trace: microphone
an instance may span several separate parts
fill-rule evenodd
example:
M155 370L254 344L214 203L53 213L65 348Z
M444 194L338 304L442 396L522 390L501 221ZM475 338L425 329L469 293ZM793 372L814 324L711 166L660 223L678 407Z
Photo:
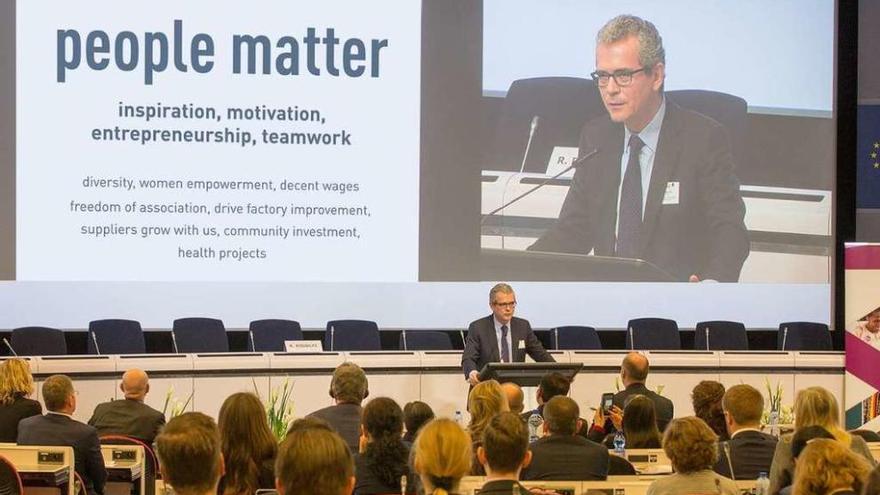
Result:
M407 477L406 475L402 475L400 479L401 492L401 495L406 495Z
M175 332L172 329L171 337L172 335L172 340L174 351L175 353L179 353Z
M788 327L784 327L783 332L782 351L786 350L786 343L787 339Z
M466 345L465 335L463 331L463 330L460 329L459 331L461 339L463 346L463 350Z
M705 331L706 343L706 350L709 351L710 349L709 337L710 333L710 329L707 325L704 330Z
M532 117L530 124L529 135L524 153L521 164L520 173L523 173L530 148L530 146L539 123L539 116L536 115Z
M330 351L334 351L335 341L335 327L331 324L330 333L331 333L330 338L331 336L330 343Z
M635 349L634 344L633 327L629 327L629 328L630 348L633 350Z
M726 442L721 442L726 455L730 472L730 478L736 483L736 478L734 472L732 461L730 443L725 441Z
M90 335L92 340L95 347L96 353L97 355L101 355L100 349L97 340L96 335L94 332L90 332Z
M554 334L555 348L557 350L559 350L558 339L558 328L554 328L553 330Z
M251 330L250 329L248 333L252 352L256 352L255 348L255 344L254 340L253 331Z
M9 349L13 356L18 356L17 352L14 349L11 345L7 338L3 337L2 340L6 347Z
M407 344L406 331L407 330L402 330L402 334L401 334L403 346L403 350L405 351L408 350ZM405 478L404 481L405 483Z

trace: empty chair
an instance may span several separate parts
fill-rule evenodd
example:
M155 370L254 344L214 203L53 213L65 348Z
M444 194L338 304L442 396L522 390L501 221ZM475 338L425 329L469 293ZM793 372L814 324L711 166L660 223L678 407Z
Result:
M379 331L377 324L373 321L363 320L334 320L327 323L324 341L324 349L329 351L376 350L381 350Z
M694 350L748 350L748 341L746 329L743 323L731 321L707 321L697 323L695 329Z
M63 331L53 328L33 326L35 327L22 327L14 329L11 336L11 345L17 355L26 356L67 355L67 347Z
M453 348L449 335L441 331L434 331L418 330L414 331L402 330L399 340L399 349L404 350L452 350Z
M102 445L131 445L142 446L144 450L145 480L145 495L154 495L156 480L159 471L157 458L151 446L137 439L122 435L106 435L100 437L99 440Z
M668 319L658 318L639 318L628 321L627 329L626 348L636 350L680 350L681 348L679 329L676 321Z
M89 322L89 332L87 346L87 353L92 354L141 354L146 352L144 336L142 328L138 321L123 319L103 319Z
M828 325L823 323L809 322L784 322L779 325L777 340L779 349L788 351L793 350L831 350L832 346L831 337Z
M601 343L595 328L587 326L559 326L551 329L552 342L556 350L585 349L594 349L598 350L602 349Z
M172 336L176 352L183 353L218 352L229 352L229 347L225 327L222 321L218 319L195 317L176 319L173 323Z
M294 320L278 319L262 319L251 322L249 327L251 344L251 349L256 352L276 352L285 350L285 341L296 340L302 340L303 336L300 323Z
M22 480L17 470L12 462L4 456L0 456L0 494L5 495L20 495L24 493Z

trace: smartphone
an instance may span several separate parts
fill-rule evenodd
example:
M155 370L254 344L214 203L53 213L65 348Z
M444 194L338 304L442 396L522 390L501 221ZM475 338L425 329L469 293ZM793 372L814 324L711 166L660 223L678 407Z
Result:
M608 413L612 406L613 402L614 393L603 393L601 399L600 403L604 414L608 414Z

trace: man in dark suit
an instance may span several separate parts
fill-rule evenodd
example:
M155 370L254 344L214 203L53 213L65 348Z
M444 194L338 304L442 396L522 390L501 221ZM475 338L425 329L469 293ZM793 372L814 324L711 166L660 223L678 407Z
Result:
M95 427L100 435L123 435L135 438L142 441L148 445L152 445L153 441L165 422L164 414L145 404L144 400L149 390L149 383L148 376L142 369L131 369L124 373L121 381L120 388L124 395L124 399L98 404L88 424Z
M760 427L761 418L764 407L764 399L760 392L750 385L741 384L730 387L725 393L722 400L722 407L730 440L721 443L719 450L719 460L714 469L717 473L730 478L749 480L757 479L761 472L770 473L770 468L777 445L777 438L761 432ZM734 471L731 477L731 466ZM729 451L730 457L726 456Z
M521 470L530 464L531 458L528 441L529 433L527 427L514 412L502 412L494 417L486 427L483 433L481 446L477 450L477 458L484 467L486 474L486 482L480 490L480 495L510 495L515 487L519 488L521 494L528 494L529 490L522 486L518 481Z
M674 407L672 401L647 388L645 384L649 373L649 361L644 355L636 352L629 352L622 362L620 377L625 389L615 394L611 403L622 411L625 407L630 396L637 395L642 395L648 398L654 403L658 429L662 433L674 416Z
M723 127L707 117L681 108L664 98L665 55L660 36L653 24L637 17L624 15L611 20L597 33L596 70L591 75L598 85L608 115L587 123L581 132L580 155L598 152L577 169L557 222L528 249L533 250L637 258L651 262L681 281L714 280L736 282L750 247L744 221L745 207L740 193L728 137Z
M462 358L462 366L465 377L473 386L479 383L479 372L488 362L524 362L526 353L538 362L554 362L553 358L543 347L535 335L528 321L514 316L516 301L514 290L507 284L499 282L489 292L489 305L493 314L472 322L469 326Z
M335 404L311 413L306 417L322 419L327 422L345 441L352 453L357 453L359 449L360 429L362 409L362 401L369 395L367 378L362 369L354 363L347 362L338 366L335 370L331 382L329 394L334 399Z
M180 415L172 419L156 439L156 449L162 468L165 484L173 488L174 493L192 495L216 495L219 482L224 470L219 430L213 419L202 413L191 412Z
M609 457L608 448L577 435L581 421L579 417L579 407L575 401L566 396L556 396L546 403L544 409L544 430L548 435L532 443L530 447L532 454L532 461L521 473L522 480L606 480L608 471Z
M76 394L71 379L64 375L52 375L42 384L42 395L48 414L24 419L19 423L17 444L25 445L72 446L74 452L75 470L82 477L89 495L102 494L107 476L96 429L72 418L77 402Z

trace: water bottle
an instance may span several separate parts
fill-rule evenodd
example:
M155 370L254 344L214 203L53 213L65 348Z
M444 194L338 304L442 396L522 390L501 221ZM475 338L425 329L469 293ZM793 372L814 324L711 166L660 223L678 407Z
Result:
M770 495L770 481L767 472L760 472L758 477L756 481L756 486L755 495Z
M460 410L456 410L454 416L454 421L460 426L464 427L463 422L463 418L462 414Z
M626 442L625 437L622 431L617 431L614 436L613 441L614 449L614 453L619 456L625 458L625 446Z
M543 423L543 419L542 416L534 412L528 419L529 435L529 442L531 443L537 441L540 437L539 433L539 429Z

